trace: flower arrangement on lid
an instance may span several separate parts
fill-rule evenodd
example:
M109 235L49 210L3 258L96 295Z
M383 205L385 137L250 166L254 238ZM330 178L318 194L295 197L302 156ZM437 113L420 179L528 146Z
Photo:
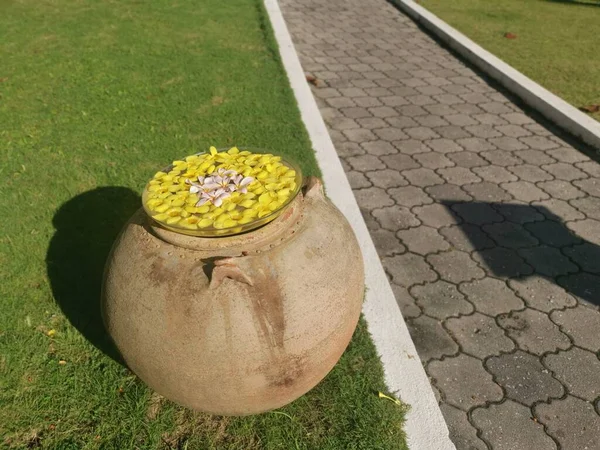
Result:
M295 196L299 190L301 182L301 175L299 169L280 157L270 154L254 153L234 147L227 151L219 152L215 147L211 147L210 152L188 156L182 160L176 160L165 170L157 172L144 190L143 203L146 212L156 221L166 228L186 234L202 236L220 236L240 233L257 227L274 219Z

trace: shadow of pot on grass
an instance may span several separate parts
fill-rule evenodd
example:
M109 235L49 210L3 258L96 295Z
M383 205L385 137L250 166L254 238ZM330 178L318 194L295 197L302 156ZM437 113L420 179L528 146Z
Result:
M122 227L135 211L140 207L141 199L134 191L123 187L100 187L76 196L62 205L54 215L53 224L56 230L50 243L46 258L47 271L55 300L71 323L82 335L96 347L114 360L123 365L122 359L106 331L101 316L101 287L105 262L112 246Z

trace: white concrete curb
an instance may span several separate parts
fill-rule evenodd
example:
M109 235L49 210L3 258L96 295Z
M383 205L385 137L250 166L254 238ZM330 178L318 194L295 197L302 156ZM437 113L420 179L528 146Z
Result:
M600 123L596 121L547 90L484 49L421 6L410 0L391 0L398 8L426 29L476 67L485 73L528 105L558 126L570 133L595 149L600 151Z
M359 241L364 258L367 289L363 313L383 364L388 388L411 406L405 427L408 443L412 450L455 450L449 438L447 428L426 374L423 368L387 278L340 161L306 79L278 4L276 0L264 0L279 48L281 58L294 93L305 125L310 137L322 173L328 196L349 220Z

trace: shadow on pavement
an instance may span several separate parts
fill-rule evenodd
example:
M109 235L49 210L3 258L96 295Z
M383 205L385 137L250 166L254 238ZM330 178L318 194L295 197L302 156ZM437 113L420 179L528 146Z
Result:
M140 206L141 202L139 195L125 187L101 187L76 196L62 205L54 215L53 222L56 231L50 243L46 258L47 270L55 300L74 327L89 341L96 347L116 361L123 364L121 357L107 334L101 318L100 305L101 286L105 262L115 239L125 223Z
M600 306L600 276L595 274L600 274L600 246L579 236L569 229L559 217L543 206L486 202L455 202L443 201L444 206L461 222L458 226L466 236L485 266L497 277L518 277L541 276L562 287L568 292L593 305Z

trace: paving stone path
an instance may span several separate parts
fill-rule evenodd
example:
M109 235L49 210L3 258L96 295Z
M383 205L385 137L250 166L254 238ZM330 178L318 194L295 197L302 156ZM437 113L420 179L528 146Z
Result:
M538 121L443 48L385 0L279 0L305 71L317 78L313 91L349 178L451 432L451 436L458 449L600 449L600 165Z

